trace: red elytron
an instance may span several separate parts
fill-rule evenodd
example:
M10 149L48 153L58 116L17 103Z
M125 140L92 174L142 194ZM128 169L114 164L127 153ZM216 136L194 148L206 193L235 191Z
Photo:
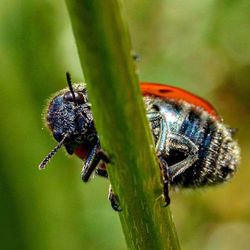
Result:
M202 108L214 117L219 120L220 118L215 109L210 103L200 97L185 90L180 88L163 84L146 82L142 82L140 85L140 89L141 89L143 95L145 96L149 95L150 96L155 96L160 98L169 100L170 99L180 101L184 101L198 107Z

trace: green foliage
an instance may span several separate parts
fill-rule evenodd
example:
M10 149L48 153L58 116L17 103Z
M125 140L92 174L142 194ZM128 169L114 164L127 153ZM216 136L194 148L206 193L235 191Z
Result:
M95 122L102 146L111 157L111 162L108 166L108 171L113 190L119 197L123 211L119 213L128 247L132 249L179 249L179 245L169 209L164 209L160 199L162 191L160 183L159 167L156 161L153 142L146 117L135 71L134 63L131 54L131 47L127 28L121 16L120 6L117 1L93 2L68 0L67 3L82 65L88 83L87 86Z

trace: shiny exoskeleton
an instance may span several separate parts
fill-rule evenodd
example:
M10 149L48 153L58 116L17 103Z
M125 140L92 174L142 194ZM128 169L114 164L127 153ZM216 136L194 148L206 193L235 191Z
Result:
M150 121L152 132L155 140L157 155L163 155L167 163L171 184L182 187L198 187L206 185L214 185L226 181L232 177L239 161L239 151L238 144L232 138L232 134L233 130L229 128L202 109L193 105L180 101L163 100L159 98L151 97L144 97L147 111L147 115Z
M218 119L203 109L187 102L161 98L154 96L145 96L144 99L147 115L155 143L157 156L158 156L164 184L163 194L167 205L170 201L168 194L168 187L170 183L172 186L189 187L197 187L207 185L212 185L223 182L231 178L234 173L239 160L239 149L237 144L232 138L232 130L227 127ZM74 153L85 160L82 170L82 178L85 183L94 171L99 175L108 177L106 170L106 165L109 161L108 156L102 151L100 143L93 119L91 108L85 86L82 84L76 84L72 86L69 75L67 75L69 87L57 93L50 102L45 114L45 123L51 131L54 137L59 143L45 158L39 166L42 170L48 162L61 146L65 146L66 150L70 155ZM110 188L109 197L112 207L119 212L119 205L116 197Z

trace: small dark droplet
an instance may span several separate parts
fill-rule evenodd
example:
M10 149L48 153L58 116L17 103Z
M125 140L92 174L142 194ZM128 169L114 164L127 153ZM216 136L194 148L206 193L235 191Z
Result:
M160 109L158 105L154 104L153 107L154 110L156 111L160 111Z
M163 93L167 93L172 91L165 89L164 89L159 89L158 92Z

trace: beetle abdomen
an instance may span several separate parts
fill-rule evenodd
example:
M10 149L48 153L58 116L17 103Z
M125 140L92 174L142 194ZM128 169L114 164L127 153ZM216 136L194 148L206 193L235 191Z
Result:
M180 130L180 132L185 134L189 138L199 147L197 161L180 176L177 176L173 183L185 187L197 187L207 185L212 185L223 182L230 179L235 172L239 159L239 151L238 144L233 140L229 129L222 123L212 118L204 111L200 112L194 110L189 113L188 118L192 117L192 122L187 126L185 130Z
M228 128L222 123L212 117L206 112L192 105L187 114L179 131L179 133L184 135L190 139L198 148L198 159L184 172L173 180L173 185L179 185L183 187L197 187L207 185L214 185L229 180L234 174L239 161L239 148L237 143L232 139L232 135L229 128Z
M170 181L172 185L184 187L198 187L206 185L212 185L226 181L232 177L235 171L239 161L239 148L237 142L232 139L232 135L230 129L218 119L217 119L202 109L186 102L170 100L163 100L159 98L147 97L143 100L145 100L148 112L150 112L150 107L158 107L158 111L166 121L167 126L166 147L165 157L171 171L171 165L180 172ZM151 121L151 127L156 144L160 137L155 132L156 131ZM192 145L187 152L187 141ZM171 138L178 138L178 141L171 142ZM183 160L187 163L183 167ZM192 160L187 160L189 156Z

